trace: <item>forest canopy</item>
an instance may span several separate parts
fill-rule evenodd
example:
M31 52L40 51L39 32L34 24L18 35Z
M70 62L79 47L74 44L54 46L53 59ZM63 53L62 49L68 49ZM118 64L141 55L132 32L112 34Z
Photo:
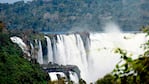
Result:
M8 29L33 29L38 31L42 31L59 32L59 31L63 32L70 31L76 31L79 29L74 29L79 27L82 31L102 31L101 27L108 21L110 20L115 22L125 31L138 31L139 29L142 25L146 25L149 23L148 19L149 14L148 11L149 7L149 3L145 0L124 0L126 1L120 0L71 0L35 0L24 3L26 2L23 1L19 1L12 4L4 3L0 3L0 20L4 21L7 25Z
M33 64L26 59L23 58L23 54L20 48L15 44L11 42L10 38L10 34L7 32L0 31L0 75L1 73L0 78L0 80L1 84L46 84L47 82L46 76L48 75L42 70L42 68L38 65L40 64ZM1 26L3 24L1 21L0 26L1 29L5 29L4 26Z

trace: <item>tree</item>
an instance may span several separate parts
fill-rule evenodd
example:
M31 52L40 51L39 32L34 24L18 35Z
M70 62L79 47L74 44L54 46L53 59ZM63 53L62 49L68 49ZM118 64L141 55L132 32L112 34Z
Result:
M2 32L4 28L5 27L3 22L1 20L0 23L0 32Z
M46 77L47 75L42 69L39 65L40 64L33 64L28 61L29 60L24 59L22 55L23 55L21 50L17 45L13 44L10 40L10 35L5 33L0 33L0 75L1 73L0 78L0 80L1 84L47 84L47 80Z

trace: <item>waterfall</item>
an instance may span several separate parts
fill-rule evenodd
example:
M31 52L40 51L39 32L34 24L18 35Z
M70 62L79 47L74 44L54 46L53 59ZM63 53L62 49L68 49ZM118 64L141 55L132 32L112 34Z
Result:
M49 37L47 36L45 36L45 37L47 41L48 55L47 53L48 63L51 62L53 63L53 52L51 44L51 41Z
M36 54L35 49L32 43L30 41L30 50L31 56L33 59L37 59L37 58Z
M143 53L143 49L140 48L140 45L144 43L147 39L146 40L145 34L140 33L136 34L128 33L90 33L90 35L86 38L88 39L83 39L85 35L76 34L72 34L64 35L66 34L57 35L54 37L50 39L52 40L53 38L53 47L51 51L53 51L50 53L56 53L53 55L55 60L53 62L64 65L77 65L81 72L81 78L85 79L88 82L93 82L102 77L108 73L109 73L114 69L116 64L118 63L120 59L120 55L114 53L114 49L119 48L121 48L125 50L129 53L133 55L132 58L135 59L141 54Z
M71 65L77 65L82 72L81 71L81 75L85 80L86 78L84 77L87 77L85 73L87 73L87 65L86 54L84 46L81 38L79 34L78 35L74 34L70 34L72 35L57 35L57 45L56 43L57 50L57 54L56 59L58 62L56 63L65 65L67 64L68 66L68 64Z
M30 56L31 56L29 52L29 50L27 46L20 37L14 36L9 38L12 39L10 40L14 43L18 44L18 46L22 49L23 53L24 53L28 56L23 58L25 58L29 60L30 60Z
M41 41L38 41L39 44L37 45L39 45L38 52L37 60L39 64L43 64L43 57L42 48Z
M66 61L65 48L63 40L63 36L61 35L57 35L57 41L56 46L57 52L56 50L57 54L55 56L56 61L55 62L59 64L66 65Z
M67 78L65 74L62 72L50 72L52 73L48 73L50 77L51 81L57 81L59 78L63 78L61 77Z
M35 40L35 44L38 46L35 45L34 48L35 51L37 47L38 53L37 61L41 64L46 63L45 61L46 61L59 64L60 65L75 65L79 68L81 72L80 71L81 78L88 82L87 83L91 82L95 82L97 79L102 77L108 73L109 73L114 69L116 64L120 61L120 55L113 52L116 48L120 48L128 52L128 54L131 54L133 59L137 59L140 54L143 54L143 49L139 47L147 41L145 34L141 33L134 34L132 33L117 33L113 32L111 33L107 32L109 33L93 33L83 34L83 35L78 33L76 34L58 34L50 37L50 38L47 36L45 36L47 44L46 46L47 52L45 55L42 50L42 45L40 40ZM19 42L16 40L16 38L10 38L16 43L20 43L23 41ZM44 59L43 61L43 53L45 56L47 53L47 59ZM74 78L73 77L75 76L70 73L71 75L73 80L78 80ZM33 44L32 46L31 44L32 50L33 48ZM21 46L21 48L23 48L24 49L25 48Z
M87 59L85 50L83 42L79 34L77 34L76 37L77 42L77 46L79 50L82 61L83 64L86 68L87 70L87 64L88 66L87 62Z
M73 83L74 84L78 84L79 80L77 74L75 72L69 71L70 76L69 74L70 78L71 81L72 79Z

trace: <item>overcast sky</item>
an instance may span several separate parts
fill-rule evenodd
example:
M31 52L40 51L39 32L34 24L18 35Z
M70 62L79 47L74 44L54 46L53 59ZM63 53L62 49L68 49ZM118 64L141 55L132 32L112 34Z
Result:
M19 1L26 1L24 2L29 1L33 1L31 0L0 0L0 3L13 3Z

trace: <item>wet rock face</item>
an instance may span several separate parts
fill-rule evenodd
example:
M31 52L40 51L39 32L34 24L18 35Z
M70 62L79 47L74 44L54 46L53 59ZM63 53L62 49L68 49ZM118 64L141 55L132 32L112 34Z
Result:
M22 50L25 55L23 56L27 59L30 60L30 56L31 56L29 52L29 50L27 46L20 37L14 36L9 38L11 39L11 41L19 46Z

